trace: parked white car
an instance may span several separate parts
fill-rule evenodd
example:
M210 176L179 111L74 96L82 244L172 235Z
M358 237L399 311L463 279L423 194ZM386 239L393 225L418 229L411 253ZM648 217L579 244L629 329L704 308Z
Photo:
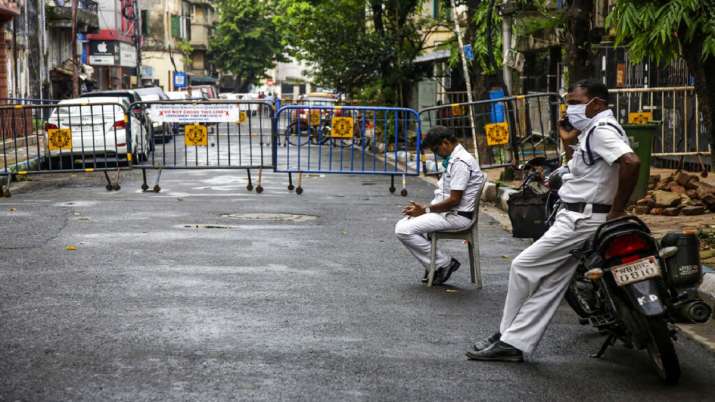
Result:
M188 94L187 92L177 91L170 91L165 93L170 100L187 100L188 98Z
M146 158L147 142L146 137L141 135L142 131L140 127L141 123L137 119L133 119L129 128L126 112L129 106L128 99L121 97L92 97L63 100L59 102L57 106L52 112L45 126L45 139L50 149L50 156L68 155L83 156L127 157L129 139L131 138L134 157L138 159ZM71 148L64 131L56 129L70 129L71 139Z

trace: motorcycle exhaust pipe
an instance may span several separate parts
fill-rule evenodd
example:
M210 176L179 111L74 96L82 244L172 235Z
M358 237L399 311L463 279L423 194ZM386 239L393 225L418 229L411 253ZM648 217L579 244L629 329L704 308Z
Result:
M701 300L689 301L691 302L684 303L677 308L677 316L684 323L704 323L708 321L712 313L712 310L710 306Z

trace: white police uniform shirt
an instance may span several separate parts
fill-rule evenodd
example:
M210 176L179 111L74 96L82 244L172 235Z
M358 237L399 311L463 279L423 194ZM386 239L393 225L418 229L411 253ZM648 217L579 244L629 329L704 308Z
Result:
M586 207L583 213L562 209L558 212L554 223L542 237L527 248L512 261L506 300L500 327L501 341L513 346L525 353L532 353L542 338L549 323L560 305L567 287L577 268L577 262L570 252L591 236L607 218L607 213L593 213L592 208ZM594 116L591 123L579 136L579 143L575 146L573 157L569 163L570 173L563 175L564 183L558 193L564 202L612 205L619 182L619 165L615 163L624 154L632 152L627 136L609 109Z
M442 175L434 192L434 197L430 204L433 205L443 201L448 198L452 190L464 191L459 205L454 209L457 211L469 212L474 210L475 201L482 183L484 180L484 175L481 171L475 158L459 143L452 151L448 165L445 171Z
M628 138L610 109L601 112L594 117L590 125L578 135L578 144L574 148L573 156L568 165L570 172L563 176L563 184L559 191L559 195L562 201L569 203L579 203L611 205L616 195L619 179L619 165L614 163L624 154L633 152Z
M463 196L458 206L452 211L437 213L428 213L415 217L405 217L398 222L395 227L395 234L411 254L423 265L425 269L429 268L431 260L431 242L426 235L431 232L447 230L459 230L468 228L472 220L453 211L469 211L474 211L475 197L479 196L478 192L484 179L484 175L480 170L475 158L461 146L457 145L451 154L447 169L440 179L438 185L432 205L448 198L451 190L458 190L463 191ZM435 255L435 263L437 268L449 266L452 258L444 252L444 248L437 248Z

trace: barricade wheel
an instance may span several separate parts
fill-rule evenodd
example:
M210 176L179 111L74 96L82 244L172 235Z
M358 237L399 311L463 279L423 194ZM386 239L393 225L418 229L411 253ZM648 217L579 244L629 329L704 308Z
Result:
M149 189L149 186L146 184L142 184L141 189L144 193L145 192Z
M161 187L159 185L155 185L153 188L153 192L158 193L161 191Z
M295 188L292 184L291 185L287 185L289 186L287 187L289 191L293 191Z
M295 191L296 191L296 194L301 195L303 192L303 188L301 187L297 187Z
M400 194L402 195L400 196L406 197L408 195L408 191L406 189L402 189Z
M11 197L11 192L9 188L8 187L3 187L2 192L2 194L3 196L8 198Z
M262 193L264 189L263 188L262 186L258 185L256 188L256 192L260 194L261 193Z
M250 184L246 186L246 188L248 191L252 191L253 189L254 188L252 184Z
M112 191L113 187L111 184L107 184L105 187L107 191Z
M113 190L115 191L119 191L121 188L122 187L118 184L116 184L113 186Z
M391 186L389 189L390 193L394 193L396 189L394 186Z

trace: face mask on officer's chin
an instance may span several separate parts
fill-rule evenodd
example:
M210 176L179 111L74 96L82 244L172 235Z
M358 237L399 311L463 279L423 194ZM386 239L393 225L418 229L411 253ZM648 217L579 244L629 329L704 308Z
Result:
M588 127L592 120L593 119L586 116L586 107L596 98L592 98L590 101L584 104L572 105L568 105L566 112L568 119L569 123L575 128L580 131L584 131Z

